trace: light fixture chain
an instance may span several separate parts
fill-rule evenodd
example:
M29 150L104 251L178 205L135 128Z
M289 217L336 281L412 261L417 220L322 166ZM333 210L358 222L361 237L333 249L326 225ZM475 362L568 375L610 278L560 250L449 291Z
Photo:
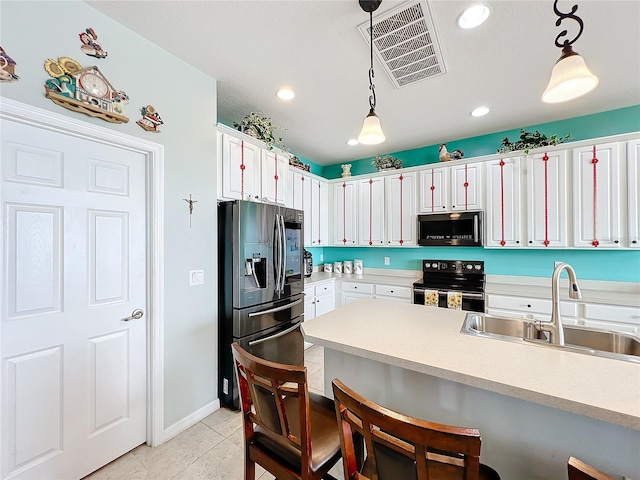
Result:
M373 82L374 77L375 77L373 65L373 31L372 16L372 12L368 12L370 13L370 60L369 79L371 94L369 98L370 108L375 111L376 103L375 86Z
M581 18L575 14L578 8L577 4L573 6L570 12L566 13L560 12L557 7L558 0L555 0L553 7L555 14L559 17L556 22L556 26L560 26L563 20L568 19L574 20L578 23L580 28L576 36L571 40L566 39L562 42L559 42L561 38L567 35L567 30L564 30L559 33L555 40L555 45L560 48L564 47L569 46L576 42L581 35L583 31L583 22Z

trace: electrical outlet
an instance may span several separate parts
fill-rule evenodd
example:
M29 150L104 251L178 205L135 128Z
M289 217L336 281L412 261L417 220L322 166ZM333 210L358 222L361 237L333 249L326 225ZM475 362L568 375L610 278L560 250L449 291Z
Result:
M323 259L323 254L320 254L320 258L319 261L321 262L325 261Z
M224 378L223 381L223 393L226 395L230 394L229 393L229 388L228 390L229 383L227 378Z
M189 273L189 286L194 286L203 285L204 283L204 270L190 270Z
M384 265L390 265L390 257L384 257Z

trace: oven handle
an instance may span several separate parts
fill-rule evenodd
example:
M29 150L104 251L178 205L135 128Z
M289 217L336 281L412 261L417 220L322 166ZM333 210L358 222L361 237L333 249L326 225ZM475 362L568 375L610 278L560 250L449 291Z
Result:
M284 310L288 308L296 305L302 302L302 299L299 299L295 301L281 306L266 310L257 312L253 312L248 314L248 317L260 316L265 314L272 313Z
M464 298L476 298L480 299L484 298L484 294L482 293L474 293L462 292L463 299ZM421 287L414 287L414 292L424 292L427 290L431 290ZM440 294L445 294L449 291L443 290L437 290L439 295Z
M254 341L250 341L248 344L249 346L253 346L264 342L278 338L287 334L299 328L301 322L297 322L294 326L276 334L263 338Z

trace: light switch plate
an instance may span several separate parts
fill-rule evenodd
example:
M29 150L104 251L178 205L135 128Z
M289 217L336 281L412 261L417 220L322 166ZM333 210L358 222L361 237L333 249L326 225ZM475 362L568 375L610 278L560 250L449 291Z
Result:
M196 286L203 285L204 283L204 270L190 270L189 273L189 286Z

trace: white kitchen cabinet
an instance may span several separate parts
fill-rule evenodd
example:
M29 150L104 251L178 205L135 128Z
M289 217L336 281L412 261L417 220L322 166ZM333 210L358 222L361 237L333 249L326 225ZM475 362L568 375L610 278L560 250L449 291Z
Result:
M417 243L416 196L416 173L397 173L391 175L385 176L385 189L386 219L385 223L386 229L386 244L389 246L415 246Z
M620 220L621 207L620 144L616 143L607 143L593 146L574 148L573 153L573 246L588 248L619 248L623 246L621 242L622 238Z
M333 184L333 245L352 246L356 245L357 241L356 235L357 227L356 219L357 215L357 181L352 180L350 181L343 181Z
M486 166L487 172L486 178L487 186L487 205L485 219L486 228L485 247L521 247L526 246L522 236L523 231L522 220L522 189L521 180L522 176L521 172L523 157L514 157L489 161Z
M624 306L586 303L584 305L583 324L588 327L611 329L613 330L640 333L640 308Z
M361 179L358 182L358 244L368 246L379 246L384 245L385 231L385 178L380 176Z
M360 283L343 281L341 284L341 305L346 305L351 302L365 298L366 299L374 298L373 290L374 292L373 284L365 283Z
M311 177L306 172L291 166L291 184L290 188L292 191L292 208L304 211L304 246L312 246L312 193L313 189Z
M523 297L492 294L486 294L486 308L488 314L504 317L512 317L532 320L549 321L552 310L552 301L549 299L544 299L529 297ZM575 302L560 301L560 312L563 321L567 324L578 324L579 303Z
M311 216L310 220L311 224L311 246L324 246L329 244L328 239L328 183L312 177L311 182L311 196L310 200L311 206Z
M450 167L451 187L451 211L481 210L483 206L482 198L483 186L483 178L482 171L484 162L476 162L474 163L467 163L460 165L454 165Z
M261 193L260 198L273 203L284 204L286 199L289 188L289 170L288 155L278 151L261 149Z
M385 299L389 300L398 301L406 303L412 303L413 299L412 294L412 287L377 284L374 286L375 290L375 298Z
M260 198L261 194L260 170L261 154L261 149L258 145L227 133L222 133L222 198L227 199L237 199Z
M316 317L329 312L335 309L335 279L330 279L325 281L314 283L316 284L305 287L305 320L309 320Z
M449 168L445 167L434 167L420 172L420 192L419 209L420 213L441 213L446 212L449 204L447 199L449 180Z
M632 140L627 143L627 191L628 201L627 205L628 231L628 242L627 246L631 248L640 248L640 140Z
M537 247L559 247L566 248L568 244L567 218L568 213L567 154L566 150L538 153L528 156L526 165L527 189L526 211L527 219L527 244L528 248Z

